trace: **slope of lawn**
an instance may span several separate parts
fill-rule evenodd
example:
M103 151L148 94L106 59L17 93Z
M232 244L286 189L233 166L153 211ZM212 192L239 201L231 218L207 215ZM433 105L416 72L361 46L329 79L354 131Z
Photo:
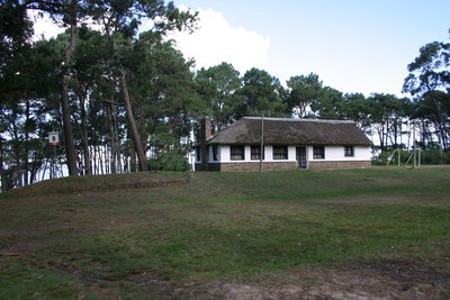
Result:
M408 262L438 262L447 272L450 244L450 169L380 169L363 170L266 172L262 173L146 173L62 179L40 183L24 189L0 194L0 298L50 298L157 297L161 285L176 287L201 282L248 280L275 272L351 262L380 263L394 260Z

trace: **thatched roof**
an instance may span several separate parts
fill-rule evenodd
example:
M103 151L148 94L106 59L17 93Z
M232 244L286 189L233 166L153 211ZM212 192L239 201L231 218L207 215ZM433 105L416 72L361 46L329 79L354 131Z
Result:
M303 119L264 118L264 144L269 145L342 145L369 146L373 144L367 137L356 125L353 121L331 120ZM261 118L257 117L244 117L227 128L213 135L206 143L210 144L258 145L261 141Z

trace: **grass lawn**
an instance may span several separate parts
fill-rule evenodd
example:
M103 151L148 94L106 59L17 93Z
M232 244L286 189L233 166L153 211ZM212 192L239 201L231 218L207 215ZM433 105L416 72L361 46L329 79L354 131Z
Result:
M434 278L433 284L447 284L444 279L450 277L450 169L378 169L363 170L267 172L263 173L197 173L193 174L155 173L69 178L45 182L20 190L0 194L0 299L80 298L87 299L110 298L154 298L175 297L174 291L185 290L178 298L198 298L193 289L219 282L258 282L264 286L289 283L292 273L307 270L347 269L349 265L388 271L391 265L412 267L407 270L425 269L429 274L422 279ZM449 293L448 286L439 296Z

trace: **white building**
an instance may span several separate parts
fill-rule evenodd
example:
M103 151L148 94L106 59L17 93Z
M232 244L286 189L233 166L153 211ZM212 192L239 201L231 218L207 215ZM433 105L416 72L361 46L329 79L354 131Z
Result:
M269 118L245 117L221 131L212 135L211 128L211 121L207 119L203 120L201 137L196 149L196 170L223 171L248 171L269 170L318 169L369 168L371 163L371 142L363 132L352 121L330 120Z

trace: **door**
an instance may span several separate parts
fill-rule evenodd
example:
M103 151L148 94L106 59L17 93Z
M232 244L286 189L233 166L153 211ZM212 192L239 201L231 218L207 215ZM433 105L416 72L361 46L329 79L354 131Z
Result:
M302 169L306 169L307 167L307 162L306 147L297 147L296 149L297 167L298 168Z

